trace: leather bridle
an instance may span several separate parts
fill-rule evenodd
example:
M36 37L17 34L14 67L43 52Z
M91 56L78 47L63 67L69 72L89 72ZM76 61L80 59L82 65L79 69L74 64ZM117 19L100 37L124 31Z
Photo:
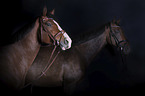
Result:
M41 26L40 24L41 30L40 29L41 33L41 38L40 36L41 40L41 43L43 47L42 38L43 38L42 35L43 30L48 33L48 35L53 42L54 43L50 42L47 44L44 45L46 46L55 45L53 46L59 45L62 37L65 32L63 30L57 33L53 36L49 30L47 30L46 26L48 26L43 23L43 19L41 18L40 17L40 22ZM56 40L56 37L60 35L61 35L62 33L62 35L59 40ZM53 18L49 18L47 19L52 19L53 21Z
M111 38L112 36L114 40L116 44L116 45L121 51L124 50L125 47L127 43L127 40L121 40L120 42L114 33L112 29L112 27L121 27L119 26L111 26L110 24L110 29L109 36L111 44L112 44L112 39Z

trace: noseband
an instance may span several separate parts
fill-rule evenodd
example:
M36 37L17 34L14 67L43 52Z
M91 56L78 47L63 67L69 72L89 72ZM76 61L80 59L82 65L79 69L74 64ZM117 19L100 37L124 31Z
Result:
M114 33L113 34L112 27L121 27L119 26L111 26L110 24L110 29L109 36L111 44L112 44L112 42L111 35L115 41L116 44L119 49L120 47L121 52L122 51L127 43L127 41L125 40L121 40L120 42ZM123 46L122 44L123 42Z

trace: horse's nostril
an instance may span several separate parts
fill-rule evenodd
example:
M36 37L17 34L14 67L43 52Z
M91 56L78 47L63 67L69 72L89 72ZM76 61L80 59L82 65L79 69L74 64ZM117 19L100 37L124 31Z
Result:
M68 40L64 40L64 44L68 44L70 42Z
M121 52L123 49L123 47L121 47Z

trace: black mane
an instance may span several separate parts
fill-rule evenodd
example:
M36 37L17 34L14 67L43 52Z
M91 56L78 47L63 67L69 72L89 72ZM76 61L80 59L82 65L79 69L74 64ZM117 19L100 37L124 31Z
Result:
M35 24L36 19L30 22L30 23L25 25L19 30L12 35L11 39L11 43L14 43L20 40L27 34L30 32L31 32L31 31L33 28Z
M34 20L30 22L30 23L25 25L20 29L14 33L12 35L12 33L7 36L7 39L4 39L0 40L0 46L4 46L15 43L16 42L22 39L27 33L31 32L31 31L35 25L36 18L35 20L34 18ZM5 34L4 37L6 38Z
M78 45L92 39L96 37L101 35L104 31L105 30L105 26L109 26L109 23L108 23L106 24L105 24L101 26L96 28L96 27L91 29L87 31L77 35L73 40L73 45Z
M17 42L18 41L22 39L25 35L31 31L35 24L36 19L33 20L28 24L23 27L22 28L12 35L11 43ZM48 18L52 18L56 21L59 21L57 19L54 15L48 14L47 13Z

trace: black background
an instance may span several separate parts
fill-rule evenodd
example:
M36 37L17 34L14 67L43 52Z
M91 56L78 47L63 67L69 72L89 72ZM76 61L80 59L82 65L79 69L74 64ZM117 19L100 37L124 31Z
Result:
M145 50L144 52L145 46L145 7L145 0L10 0L8 1L1 2L2 6L1 11L1 23L2 25L0 35L2 41L5 42L11 35L13 33L20 29L27 24L36 18L36 17L41 16L44 5L46 5L49 11L55 8L55 15L59 22L62 28L70 35L72 39L79 33L89 29L94 26L99 26L110 21L115 17L118 19L121 18L121 26L124 30L126 36L130 43L131 49L131 53L126 57L126 61L124 66L122 63L120 54L114 47L114 54L106 47L100 52L92 63L88 68L87 73L85 79L78 87L78 92L82 94L81 92L89 94L92 93L97 93L95 94L107 92L109 91L112 95L116 91L120 93L127 92L131 94L132 92L141 93L136 91L139 89L141 91L145 89ZM125 71L122 71L124 67ZM33 89L36 90L38 89Z

